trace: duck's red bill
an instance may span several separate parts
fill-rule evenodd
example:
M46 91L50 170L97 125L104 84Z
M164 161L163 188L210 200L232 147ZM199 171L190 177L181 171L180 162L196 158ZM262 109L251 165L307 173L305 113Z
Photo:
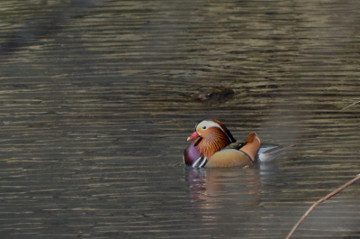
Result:
M200 137L200 136L197 131L194 131L187 139L187 141L193 140L194 139Z

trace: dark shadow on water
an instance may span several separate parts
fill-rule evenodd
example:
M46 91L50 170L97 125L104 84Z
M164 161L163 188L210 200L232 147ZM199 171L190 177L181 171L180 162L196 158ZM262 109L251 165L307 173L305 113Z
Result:
M90 8L107 0L74 0L67 3L59 3L56 5L51 7L47 11L41 12L41 8L46 8L46 5L40 5L33 11L39 11L40 13L28 20L26 24L18 29L16 29L12 32L7 33L8 35L4 37L7 41L0 41L0 60L4 60L4 56L8 56L12 53L25 47L28 47L37 44L39 39L49 37L58 32L71 21L73 21L77 18L84 17L89 9Z

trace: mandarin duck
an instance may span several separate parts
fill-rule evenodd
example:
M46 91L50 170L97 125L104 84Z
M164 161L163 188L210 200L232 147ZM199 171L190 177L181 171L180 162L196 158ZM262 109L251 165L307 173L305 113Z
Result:
M260 140L256 133L250 133L246 141L244 142L237 142L225 125L219 121L214 119L207 119L201 121L195 125L195 131L188 137L187 141L194 141L185 149L183 157L186 165L189 165L195 168L210 167L233 167L237 166L242 167L247 167L253 165L256 160L256 156L261 144Z

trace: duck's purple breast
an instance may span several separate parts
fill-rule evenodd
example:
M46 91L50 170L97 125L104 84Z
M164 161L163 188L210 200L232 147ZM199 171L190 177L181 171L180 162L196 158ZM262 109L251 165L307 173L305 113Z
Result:
M197 145L197 141L195 141L189 145L184 151L184 160L187 165L193 165L194 162L201 156L198 149Z

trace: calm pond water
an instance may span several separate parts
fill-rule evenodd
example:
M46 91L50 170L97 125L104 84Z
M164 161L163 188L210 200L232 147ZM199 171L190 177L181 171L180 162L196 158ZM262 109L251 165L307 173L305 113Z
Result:
M360 173L360 92L360 0L342 1L329 0L319 1L208 1L204 0L188 1L48 1L44 0L16 1L0 1L0 105L0 237L6 238L283 238L311 204ZM271 162L247 169L207 169L195 170L185 167L182 161L182 152L196 122L206 117L214 117L226 124L237 139L245 138L250 131L256 131L265 145L295 145ZM294 238L360 238L360 182L315 209L295 233ZM234 92L223 97L208 97L223 89Z

